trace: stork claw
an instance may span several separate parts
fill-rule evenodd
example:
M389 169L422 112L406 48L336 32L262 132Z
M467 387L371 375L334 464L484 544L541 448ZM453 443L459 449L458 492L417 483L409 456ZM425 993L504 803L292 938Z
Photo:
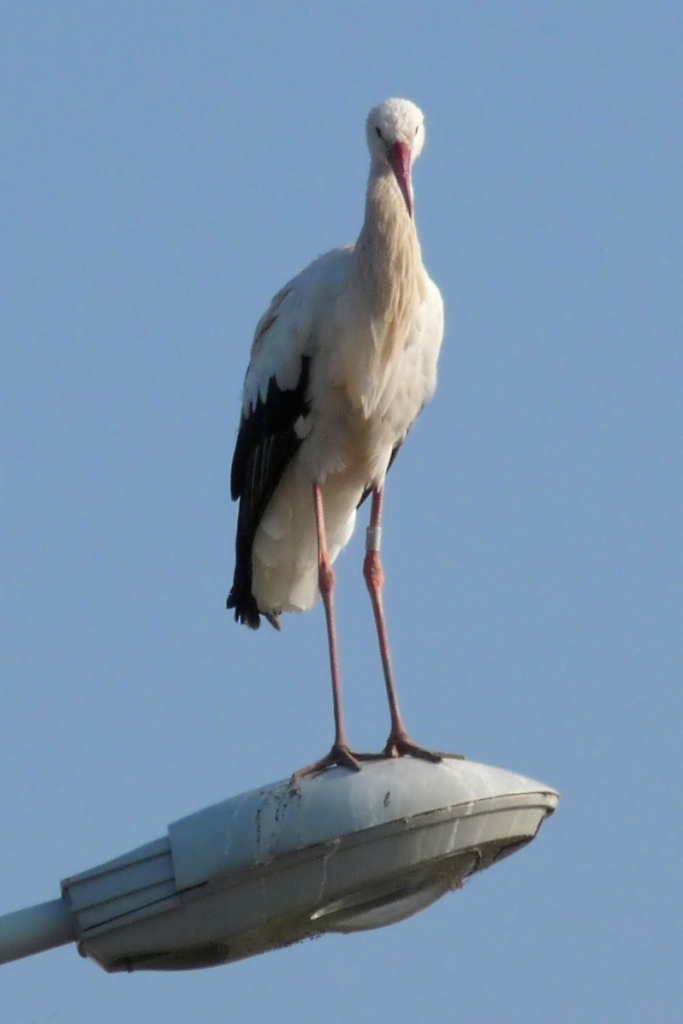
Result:
M444 758L463 759L465 755L432 751L415 743L405 732L391 732L383 752L384 757L396 758L408 755L413 757L433 763L440 763Z
M335 743L328 754L324 757L310 765L294 772L292 776L292 783L295 787L299 781L306 777L315 777L332 767L345 767L357 772L361 770L361 762L371 760L377 760L385 756L381 754L368 754L352 752L346 744Z

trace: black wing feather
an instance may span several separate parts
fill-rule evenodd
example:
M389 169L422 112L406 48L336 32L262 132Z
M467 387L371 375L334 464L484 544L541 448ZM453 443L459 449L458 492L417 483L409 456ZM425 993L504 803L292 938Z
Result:
M280 390L274 377L270 379L265 400L258 399L255 405L241 421L231 468L231 495L233 500L239 500L239 506L236 539L236 563L233 584L226 606L235 610L235 619L253 628L260 627L260 613L252 591L252 547L255 534L265 510L287 467L302 442L294 428L297 421L309 413L310 403L307 396L310 368L310 357L304 356L301 361L301 370L296 388L288 390ZM274 617L268 615L269 621L276 623Z

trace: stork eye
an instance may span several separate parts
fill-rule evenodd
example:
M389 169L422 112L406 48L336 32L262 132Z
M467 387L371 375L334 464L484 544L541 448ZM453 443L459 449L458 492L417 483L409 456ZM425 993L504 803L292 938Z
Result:
M378 137L378 138L382 139L382 134L380 129L377 125L375 128L375 130Z

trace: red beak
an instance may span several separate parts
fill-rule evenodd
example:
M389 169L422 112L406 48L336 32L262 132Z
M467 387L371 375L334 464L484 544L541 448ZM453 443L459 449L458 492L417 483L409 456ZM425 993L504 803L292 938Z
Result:
M395 175L398 184L405 201L409 216L413 216L413 203L411 181L411 155L408 143L396 142L389 151L388 156L390 165Z

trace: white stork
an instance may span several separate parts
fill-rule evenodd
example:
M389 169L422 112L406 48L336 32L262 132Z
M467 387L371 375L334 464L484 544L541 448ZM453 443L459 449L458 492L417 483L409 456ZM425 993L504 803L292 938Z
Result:
M358 505L371 493L372 501L363 571L373 607L391 716L390 734L382 756L411 755L438 762L440 756L413 743L405 729L396 697L381 595L384 577L379 553L385 477L410 428L434 392L444 326L442 297L424 268L413 212L412 166L424 146L424 114L409 100L391 99L370 111L365 128L371 160L364 221L357 243L320 256L278 292L257 326L243 391L242 415L231 470L231 497L239 501L234 582L227 602L237 620L256 630L262 614L277 629L281 613L308 611L321 594L326 616L334 702L335 738L329 754L297 775L318 772L333 764L358 769L364 756L351 753L344 726L333 599L335 577L332 564L353 535Z

